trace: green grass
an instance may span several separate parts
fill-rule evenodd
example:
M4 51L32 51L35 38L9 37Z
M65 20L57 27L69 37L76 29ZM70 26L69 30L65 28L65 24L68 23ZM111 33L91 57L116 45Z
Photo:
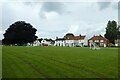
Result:
M116 48L103 48L100 50L90 50L89 48L71 47L19 47L15 46L11 47L9 46L4 46L2 55L3 57L3 78L117 78L118 72L118 49Z

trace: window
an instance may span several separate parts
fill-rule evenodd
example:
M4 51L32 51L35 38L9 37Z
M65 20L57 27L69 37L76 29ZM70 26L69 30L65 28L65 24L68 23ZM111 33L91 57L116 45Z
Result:
M82 40L79 40L79 42L82 42Z
M93 42L93 40L88 41L91 42Z
M99 40L95 40L95 42L99 42Z
M69 42L69 40L66 40L66 42Z
M100 40L100 42L104 42L104 40Z
M72 42L72 40L69 41Z

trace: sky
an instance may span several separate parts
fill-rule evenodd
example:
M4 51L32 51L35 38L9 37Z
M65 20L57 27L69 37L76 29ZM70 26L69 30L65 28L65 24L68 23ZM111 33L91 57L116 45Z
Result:
M77 36L81 34L84 35L85 35L89 38L93 36L94 35L104 35L105 33L105 29L109 20L114 20L118 22L118 1L116 0L108 0L105 2L107 0L103 0L100 2L101 0L91 0L89 3L88 0L83 1L81 0L59 0L48 0L44 1L40 0L13 0L9 1L5 0L1 0L0 3L0 15L1 19L0 20L2 28L1 26L0 29L0 39L4 39L3 35L9 26L17 21L25 21L26 23L30 23L33 27L37 29L36 36L37 34L38 38L50 38L54 39L57 37L62 37L67 33L72 33Z

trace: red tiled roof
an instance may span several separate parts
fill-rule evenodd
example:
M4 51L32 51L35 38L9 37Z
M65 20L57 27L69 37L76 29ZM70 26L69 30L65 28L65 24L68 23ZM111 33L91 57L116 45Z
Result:
M88 40L109 40L105 38L106 37L100 36L94 36Z
M72 36L68 37L65 37L65 40L82 40L86 37L84 36Z

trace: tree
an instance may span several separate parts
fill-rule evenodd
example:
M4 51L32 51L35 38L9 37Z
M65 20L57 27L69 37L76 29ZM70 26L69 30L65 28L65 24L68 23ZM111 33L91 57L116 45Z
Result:
M69 37L73 37L75 35L72 33L67 33L64 37L64 38Z
M23 45L27 43L33 43L37 38L36 34L35 36L37 29L33 28L33 26L31 24L27 23L24 21L18 21L16 22L11 25L10 26L3 35L4 35L3 44L8 45L15 45L15 44L19 45Z
M39 38L41 39L38 39L40 43L42 43L40 42L44 39L43 38Z
M114 21L108 21L107 27L106 28L106 32L104 36L111 42L109 43L113 43L114 45L116 38L117 40L118 31L117 22L113 20Z
M120 25L118 25L118 30L117 28L118 32L119 37L120 35Z

